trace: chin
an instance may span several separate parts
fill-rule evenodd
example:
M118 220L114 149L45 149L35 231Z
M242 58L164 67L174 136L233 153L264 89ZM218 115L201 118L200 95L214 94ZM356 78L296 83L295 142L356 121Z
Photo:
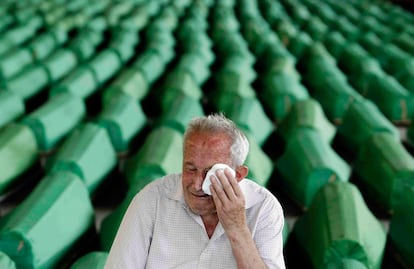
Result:
M193 202L189 204L189 206L194 213L201 215L210 213L214 213L216 211L215 208L213 200L211 196L207 196L209 197L203 197L201 198L197 197L193 197L192 201Z

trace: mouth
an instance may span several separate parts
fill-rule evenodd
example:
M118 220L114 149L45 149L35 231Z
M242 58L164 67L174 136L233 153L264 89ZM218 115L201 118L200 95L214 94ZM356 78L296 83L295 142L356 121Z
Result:
M199 193L201 194L193 194L193 196L195 196L197 198L203 198L204 199L212 197L211 196L207 194L203 193Z

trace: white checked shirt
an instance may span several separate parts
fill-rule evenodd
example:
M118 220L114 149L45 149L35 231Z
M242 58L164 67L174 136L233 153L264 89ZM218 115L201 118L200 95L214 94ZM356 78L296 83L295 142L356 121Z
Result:
M216 228L213 235L209 238L200 216L195 214L189 209L184 200L180 173L166 176L147 185L132 201L123 219L114 241L104 269L165 269L169 268L186 269L237 268L229 241L220 222ZM249 228L262 258L269 268L285 268L283 253L282 231L284 223L283 211L278 201L269 191L250 180L245 179L240 182L246 201L246 214Z

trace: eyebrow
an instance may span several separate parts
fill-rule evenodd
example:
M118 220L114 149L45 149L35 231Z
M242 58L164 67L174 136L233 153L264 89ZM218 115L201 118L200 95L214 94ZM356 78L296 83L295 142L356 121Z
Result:
M189 166L194 167L194 168L204 170L202 171L207 171L211 169L213 165L210 166L206 168L201 169L202 168L199 168L196 166L191 162L185 162L184 164L185 166Z

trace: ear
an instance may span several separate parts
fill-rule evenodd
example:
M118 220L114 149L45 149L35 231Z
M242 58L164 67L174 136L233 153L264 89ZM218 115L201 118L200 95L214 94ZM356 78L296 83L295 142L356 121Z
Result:
M248 175L248 171L249 171L248 167L244 165L240 166L239 165L236 169L236 180L239 182L243 179Z

